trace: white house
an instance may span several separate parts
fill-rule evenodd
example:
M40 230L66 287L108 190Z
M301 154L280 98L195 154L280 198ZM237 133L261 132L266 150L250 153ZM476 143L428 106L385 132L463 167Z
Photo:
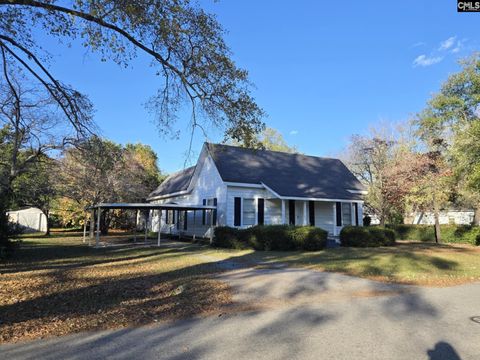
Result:
M162 204L217 205L216 212L200 210L179 211L171 210L162 212L161 221L161 233L193 235L205 237L209 236L210 224L243 228L259 224L278 224L311 225L325 229L333 236L338 235L342 227L348 225L362 225L363 203L362 196L366 191L361 184L340 160L265 150L256 150L224 145L205 143L196 165L170 175L148 198L148 202ZM152 218L152 230L158 231L158 211Z

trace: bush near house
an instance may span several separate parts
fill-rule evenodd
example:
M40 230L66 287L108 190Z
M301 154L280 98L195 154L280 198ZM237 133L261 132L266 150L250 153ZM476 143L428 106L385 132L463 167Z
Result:
M304 226L299 227L284 225L269 225L265 226L256 226L244 229L240 229L229 227L216 227L213 245L219 247L240 249L251 248L258 250L277 250L281 251L298 250L314 251L325 248L328 233L324 230L316 227Z
M441 242L448 243L462 243L480 246L480 227L468 225L441 225ZM398 225L387 225L388 228L392 229L395 233L397 238L403 240L413 240L425 242L435 242L434 225L424 225L402 224Z
M340 235L341 245L347 247L367 247L390 246L395 245L395 232L391 229L380 227L366 227L346 226L341 230Z

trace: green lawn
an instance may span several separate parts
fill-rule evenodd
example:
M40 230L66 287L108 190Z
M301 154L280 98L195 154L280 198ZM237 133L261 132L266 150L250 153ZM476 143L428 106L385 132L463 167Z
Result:
M253 262L261 263L267 266L277 263L283 263L288 265L326 271L338 272L383 281L410 284L436 286L446 286L475 281L480 281L480 248L472 246L448 244L438 245L431 243L403 242L394 247L368 248L345 248L331 249L315 252L257 252L246 255Z
M54 335L60 335L86 330L116 328L214 313L225 310L224 305L231 303L231 294L227 285L216 279L214 275L223 270L215 264L223 260L245 263L254 266L271 266L279 263L299 267L338 272L385 281L425 285L442 286L480 280L480 249L472 246L427 244L423 243L404 243L388 248L347 248L331 249L315 252L256 252L248 250L213 249L207 246L184 243L172 246L165 243L161 248L147 247L124 243L130 236L115 234L107 238L110 246L96 249L82 243L81 233L56 233L47 238L39 236L24 237L22 245L10 262L0 264L0 342L25 340Z

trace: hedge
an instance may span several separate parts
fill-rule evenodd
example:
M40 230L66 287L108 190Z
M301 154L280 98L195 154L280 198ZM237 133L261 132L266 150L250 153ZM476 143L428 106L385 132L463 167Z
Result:
M256 226L244 229L240 229L229 227L216 227L214 233L213 245L217 247L232 248L239 249L252 248L256 250L277 250L281 251L300 250L313 251L323 249L326 244L328 233L324 230L319 228L307 226L298 227L285 225L267 225L265 226Z
M341 230L340 235L341 245L347 247L367 247L390 246L395 245L395 232L391 229L380 227L368 227L346 226Z
M468 225L441 225L441 242L448 243L463 243L480 246L480 227ZM397 238L403 240L411 240L427 242L435 242L434 225L423 225L401 224L399 225L387 225L388 228L392 229L395 233Z

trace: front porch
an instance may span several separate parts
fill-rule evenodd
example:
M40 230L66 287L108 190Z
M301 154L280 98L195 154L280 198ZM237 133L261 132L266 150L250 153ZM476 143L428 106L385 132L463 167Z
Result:
M303 226L314 226L322 228L327 231L332 236L338 236L342 228L349 225L359 226L363 226L363 203L360 201L334 201L312 200L288 199L270 199L266 201L266 220L265 224L285 224Z

